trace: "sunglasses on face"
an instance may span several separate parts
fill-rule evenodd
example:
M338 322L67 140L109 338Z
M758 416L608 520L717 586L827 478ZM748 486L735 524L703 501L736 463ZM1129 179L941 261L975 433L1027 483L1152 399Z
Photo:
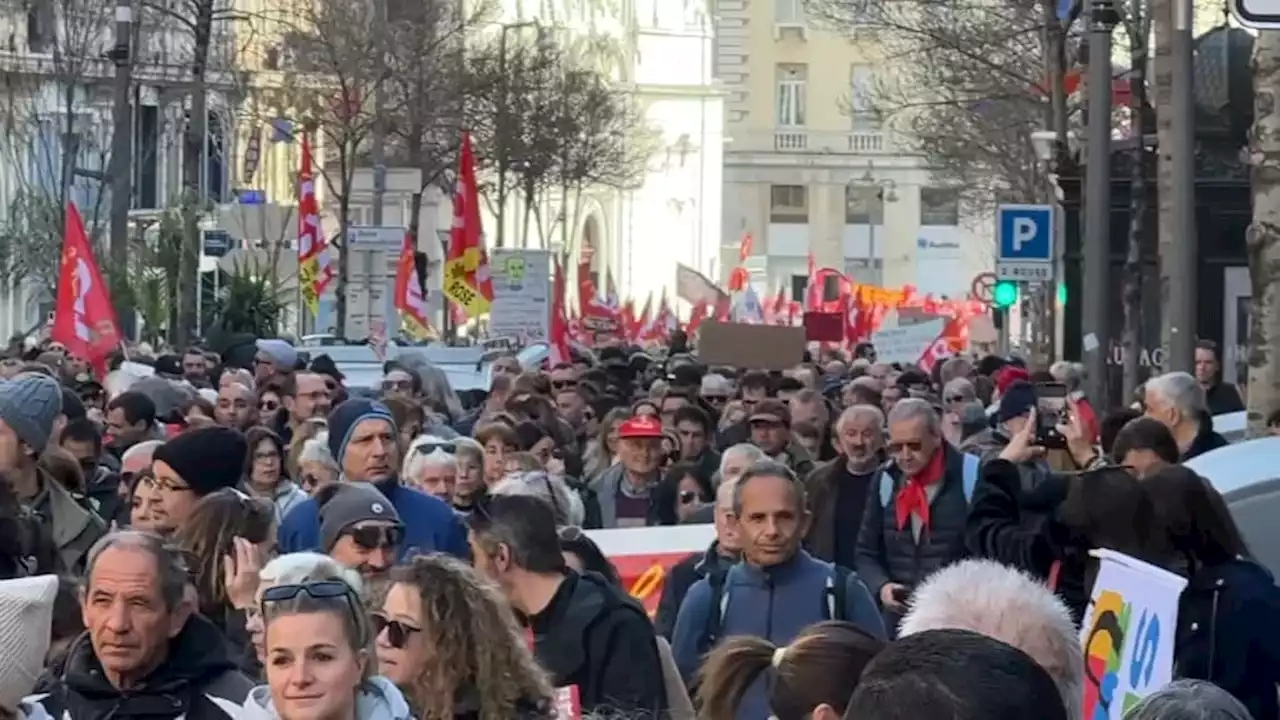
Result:
M261 412L274 412L278 410L280 406L280 402L270 401L264 401L259 403L258 407Z
M559 381L552 381L551 385L553 388L558 390L563 389L572 388L577 386L577 382L572 380L563 380Z
M386 631L389 644L395 649L403 649L413 634L422 632L422 629L397 620L392 620L380 613L370 615L376 638Z
M679 493L679 500L681 504L687 505L693 503L698 498L696 491L683 491Z
M363 550L368 551L383 549L394 549L400 546L404 539L404 527L397 525L391 526L367 526L348 529L343 534L349 536L357 546Z
M428 455L438 450L450 455L456 454L457 450L457 443L447 441L445 442L419 444L417 447L420 454Z

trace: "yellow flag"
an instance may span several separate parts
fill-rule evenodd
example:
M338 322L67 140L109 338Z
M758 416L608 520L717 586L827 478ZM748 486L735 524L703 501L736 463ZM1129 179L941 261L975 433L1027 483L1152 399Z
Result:
M315 255L301 264L299 268L298 282L300 283L303 300L313 316L318 314L318 296L315 289L315 282L318 271L318 263Z
M448 261L444 264L444 292L447 298L464 309L469 317L476 318L488 312L490 303L469 280L468 276L475 278L475 268L468 269L467 263L468 258L464 256Z

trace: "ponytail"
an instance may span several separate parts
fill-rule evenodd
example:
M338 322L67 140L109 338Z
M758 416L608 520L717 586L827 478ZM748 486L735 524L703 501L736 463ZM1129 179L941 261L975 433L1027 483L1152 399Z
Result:
M775 653L780 649L769 641L760 637L741 635L725 639L705 659L699 677L697 695L703 718L707 720L733 720L747 690L761 674L773 665Z

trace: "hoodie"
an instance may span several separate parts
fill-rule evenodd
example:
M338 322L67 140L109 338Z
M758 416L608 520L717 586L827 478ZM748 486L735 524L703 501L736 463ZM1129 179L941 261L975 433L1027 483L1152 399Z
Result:
M719 637L747 635L763 638L778 646L788 645L806 626L829 619L827 584L836 574L833 566L799 550L795 556L780 564L764 568L741 562L730 568L725 577L723 607ZM681 606L673 633L672 648L676 663L687 683L697 676L713 600L709 579L703 578L692 585ZM850 572L845 590L845 609L836 613L879 639L886 639L885 627L878 608L869 591L855 573ZM762 678L755 682L744 697L736 717L742 720L770 717L766 684Z
M400 691L394 684L384 677L374 677L362 685L357 696L355 712L355 720L412 720L413 716L410 707ZM241 720L275 720L280 717L275 708L269 686L262 685L253 688L245 705Z

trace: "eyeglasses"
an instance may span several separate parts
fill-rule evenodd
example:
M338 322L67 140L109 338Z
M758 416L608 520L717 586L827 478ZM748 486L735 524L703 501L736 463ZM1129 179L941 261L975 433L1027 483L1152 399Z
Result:
M268 401L264 401L259 403L258 407L260 411L267 412L274 412L278 410L280 406L280 402Z
M193 491L190 486L182 485L167 479L149 477L144 481L156 490L174 492L180 492Z
M563 380L561 381L551 381L552 388L558 390L577 387L577 381L571 380Z
M367 551L398 548L404 539L405 532L403 526L397 525L390 526L366 526L347 529L343 534L349 536L360 549Z
M280 456L278 452L271 450L273 451L258 452L253 455L254 461L263 461L278 460Z
M374 629L375 637L380 636L385 629L387 636L387 640L392 647L398 649L404 648L413 634L422 632L422 629L397 620L392 620L380 613L373 613L370 618Z

